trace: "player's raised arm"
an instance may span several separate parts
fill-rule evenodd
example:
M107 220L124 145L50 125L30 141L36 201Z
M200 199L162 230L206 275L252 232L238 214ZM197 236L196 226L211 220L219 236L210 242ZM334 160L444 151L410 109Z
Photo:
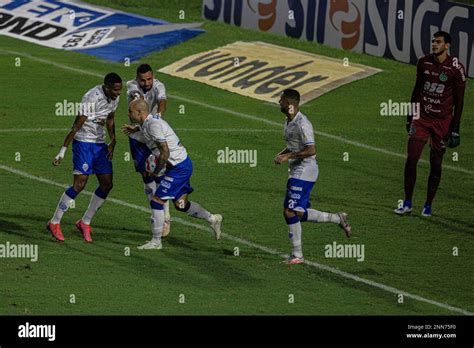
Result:
M79 116L76 116L75 120L71 129L66 136L64 140L63 145L60 150L58 154L54 159L52 163L54 166L58 166L61 162L65 155L67 148L70 144L74 137L76 133L80 130L87 119L87 117L82 115L77 115Z

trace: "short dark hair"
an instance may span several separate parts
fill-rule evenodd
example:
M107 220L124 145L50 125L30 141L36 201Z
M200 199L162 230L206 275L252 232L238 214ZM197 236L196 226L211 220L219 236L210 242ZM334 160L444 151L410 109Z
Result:
M445 43L451 43L451 41L452 39L450 34L444 31L438 31L432 36L435 37L443 37Z
M136 71L137 77L138 75L139 74L143 74L153 70L149 64L142 64L138 66Z
M288 99L296 101L299 103L300 101L300 96L299 92L293 89L285 89L282 95Z
M117 73L111 72L106 75L104 79L104 84L108 86L112 86L117 83L122 83L122 79L121 78Z

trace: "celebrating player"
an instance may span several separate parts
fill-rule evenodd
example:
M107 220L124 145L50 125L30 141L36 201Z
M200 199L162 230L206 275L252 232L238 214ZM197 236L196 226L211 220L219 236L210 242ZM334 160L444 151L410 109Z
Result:
M149 107L149 113L156 114L163 118L166 108L166 92L164 84L157 79L154 80L153 71L150 65L146 64L142 64L137 67L136 74L136 78L127 82L127 90L128 104L132 101L140 98L146 101ZM156 182L158 178L153 176L146 172L145 167L145 162L148 156L152 153L145 143L147 142L142 133L138 125L126 125L121 131L129 136L129 140L132 157L133 158L136 172L140 172L144 185L144 192L150 202L156 189ZM163 231L163 238L169 234L171 221L168 202L164 205L165 223Z
M416 82L412 95L412 105L418 105L419 114L407 116L407 129L409 136L404 178L405 199L402 206L394 210L396 214L401 215L412 212L412 199L416 178L416 170L417 164L426 143L430 140L430 170L426 200L422 212L422 216L432 216L432 203L441 179L442 162L446 146L454 148L460 144L460 121L463 108L465 85L465 75L464 68L457 58L447 55L451 44L451 36L443 31L437 31L432 40L432 53L418 60Z
M98 85L87 92L82 99L80 111L71 129L65 139L62 147L52 163L56 166L60 164L71 141L73 142L73 186L69 187L62 195L52 218L47 224L47 228L57 240L63 241L64 237L60 225L61 218L68 209L69 205L86 186L89 175L96 174L99 185L92 196L89 206L82 218L76 222L76 226L82 233L85 242L92 242L91 233L92 229L90 225L92 218L104 202L113 185L112 180L112 160L115 143L115 126L114 119L122 87L122 81L119 75L115 73L110 73L105 76L103 85ZM104 126L106 127L110 140L109 145L105 144L106 136Z
M203 219L209 222L213 230L216 241L220 238L221 230L222 216L217 214L212 214L196 203L188 200L188 196L193 190L190 184L190 179L193 169L191 160L188 155L186 150L169 124L158 115L149 114L149 107L145 101L141 99L137 99L129 104L129 116L132 121L140 124L142 133L147 141L155 143L160 153L157 161L157 165L154 174L156 175L166 166L165 175L159 184L150 203L152 211L152 217L151 221L153 238L145 244L139 247L139 249L162 249L162 244L161 240L164 226L164 205L169 199L173 200L175 206L178 211L184 212L193 217Z
M347 221L347 214L343 212L337 213L328 213L309 208L310 193L318 177L318 165L316 159L316 151L313 126L306 116L299 111L300 94L296 90L286 89L282 94L279 102L282 111L286 116L285 133L286 147L274 157L274 164L280 164L285 161L289 161L289 178L287 184L287 192L284 202L284 216L289 229L289 235L293 248L292 253L286 263L291 264L299 264L304 262L301 237L302 233L301 222L307 221L316 223L327 222L337 223L349 238L351 229Z

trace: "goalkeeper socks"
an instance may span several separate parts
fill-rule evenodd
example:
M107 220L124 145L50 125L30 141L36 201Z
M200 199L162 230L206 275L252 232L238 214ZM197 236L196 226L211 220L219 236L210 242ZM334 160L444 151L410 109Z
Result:
M307 209L305 212L304 216L302 217L301 221L307 221L317 223L331 222L333 223L340 224L340 217L336 214L326 212L322 212L314 209Z
M69 187L62 195L55 211L53 216L51 220L51 223L56 224L60 223L61 219L64 214L68 209L71 201L75 199L79 193L75 191L73 187Z
M197 203L189 201L185 208L182 211L186 212L188 215L197 218L207 220L210 224L212 221L212 214L211 214Z
M82 220L85 224L90 225L92 219L95 214L99 209L105 201L107 194L99 187L98 187L92 196L90 203L87 209L82 218Z
M165 218L164 215L164 209L163 205L153 200L150 203L151 208L152 212L151 223L151 227L153 236L153 240L157 240L155 241L161 240Z
M294 217L288 218L286 220L288 225L289 231L289 237L293 248L292 253L292 255L296 257L301 258L303 257L302 248L302 242L301 238L302 232L301 224L299 218L295 215Z

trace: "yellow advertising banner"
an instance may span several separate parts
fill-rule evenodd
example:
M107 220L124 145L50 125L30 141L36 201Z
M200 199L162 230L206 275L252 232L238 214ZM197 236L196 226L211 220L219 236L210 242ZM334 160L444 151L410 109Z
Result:
M301 103L303 104L329 91L347 83L367 77L380 71L379 69L301 51L260 42L235 42L225 46L190 56L180 60L159 70L163 73L199 82L246 96L268 102L278 103L281 92L288 87L298 90L301 96Z

